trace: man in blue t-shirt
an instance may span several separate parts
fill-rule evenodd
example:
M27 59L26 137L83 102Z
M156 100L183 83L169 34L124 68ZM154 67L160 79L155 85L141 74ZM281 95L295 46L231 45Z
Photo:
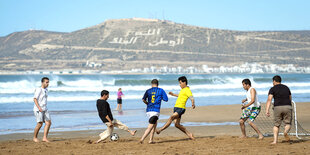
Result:
M158 120L160 114L160 110L161 102L162 100L167 102L168 100L168 99L167 95L163 89L159 88L158 87L158 81L157 79L153 79L151 82L152 88L148 89L145 93L142 99L143 102L147 105L146 112L146 113L149 118L149 124L147 129L146 129L144 134L140 140L140 143L143 143L144 140L151 132L149 144L155 143L153 141L153 139L157 124L157 120Z

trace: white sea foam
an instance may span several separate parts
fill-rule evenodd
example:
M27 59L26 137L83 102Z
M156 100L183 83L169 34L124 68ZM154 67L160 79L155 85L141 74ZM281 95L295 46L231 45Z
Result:
M50 102L70 102L77 101L81 102L86 101L95 101L100 97L97 95L85 95L59 96L53 96L49 95L48 100ZM243 96L245 95L245 91L239 90L241 91L229 91L209 92L193 92L193 95L195 98L200 97L206 97L227 96ZM27 96L19 97L12 96L8 97L1 97L0 100L0 104L7 103L25 103L33 102L33 98L32 94ZM143 92L141 92L137 95L125 95L124 99L129 100L139 100L143 97ZM297 90L291 90L292 94L308 94L310 93L310 89L301 89ZM268 94L268 90L264 90L266 91L257 91L258 95L266 95ZM110 100L114 101L117 99L117 95L110 95L109 101Z

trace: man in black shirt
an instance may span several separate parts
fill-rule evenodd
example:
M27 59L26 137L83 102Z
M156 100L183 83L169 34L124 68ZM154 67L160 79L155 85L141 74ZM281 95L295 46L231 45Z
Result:
M95 143L98 143L104 140L110 136L112 134L114 126L129 132L132 136L134 136L136 132L136 130L129 130L129 128L119 120L113 119L113 115L112 115L109 103L107 101L109 97L109 93L107 90L103 90L101 93L101 98L97 100L97 108L99 116L103 122L104 123L107 125L107 130L106 130L100 134L99 133L100 139Z
M285 124L284 136L286 141L289 141L290 139L288 135L288 133L291 127L292 115L292 108L291 104L292 100L290 89L285 85L281 84L281 77L277 75L273 77L273 84L274 86L269 90L268 99L266 105L266 114L269 118L270 114L269 111L272 99L273 97L274 99L274 125L273 129L274 137L274 141L270 144L275 144L277 143L279 128L282 122L282 120Z

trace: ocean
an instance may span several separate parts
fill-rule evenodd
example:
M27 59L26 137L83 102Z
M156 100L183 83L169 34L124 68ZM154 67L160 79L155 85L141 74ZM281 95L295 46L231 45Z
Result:
M168 95L169 90L177 94L180 90L177 78L182 74L140 75L104 75L100 74L92 75L0 75L0 134L4 134L32 132L36 124L32 109L34 105L33 100L33 96L35 88L41 85L40 79L45 76L50 78L48 102L48 106L52 119L52 124L50 132L65 131L106 129L106 126L103 124L98 116L96 108L96 101L100 96L101 90L105 89L110 92L110 97L108 101L113 110L113 114L115 118L120 120L131 128L137 128L146 127L148 123L148 119L145 115L145 110L146 106L141 100L146 90L151 87L150 81L155 78L159 80L159 87L164 89ZM186 76L197 106L220 105L241 104L241 100L245 98L245 91L242 87L241 81L245 78L250 78L252 85L257 90L259 102L266 102L269 89L272 87L272 77L276 74L191 74ZM293 100L296 102L310 102L310 74L279 74L282 78L282 83L286 85L291 89ZM123 99L123 112L120 113L114 110L117 104L116 101L118 88L122 88L125 97ZM184 126L215 125L223 125L228 124L237 125L237 122L226 122L222 123L206 122L199 123L195 122L186 122ZM162 102L162 108L171 108L171 112L177 98L176 97L169 96L169 102ZM161 115L160 119L168 118L170 116ZM191 107L190 99L186 106Z

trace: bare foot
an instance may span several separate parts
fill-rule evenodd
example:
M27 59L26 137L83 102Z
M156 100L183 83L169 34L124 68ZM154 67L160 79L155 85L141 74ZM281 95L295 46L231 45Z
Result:
M290 140L290 139L287 133L284 133L285 141L289 142Z
M51 142L47 139L42 139L43 142Z
M139 140L138 144L143 144L143 141L141 140Z
M156 133L159 134L161 133L161 131L156 129Z
M248 137L245 136L241 136L238 138L244 139Z
M264 136L263 135L259 135L258 139L260 140L264 139Z
M95 142L93 142L93 144L97 144L101 142L103 140L101 139L100 139Z
M151 141L147 142L150 144L155 144L155 142Z
M36 138L33 138L33 141L37 143L38 142L40 141Z
M275 142L271 142L273 143L269 143L272 145L278 144Z
M191 133L189 137L190 137L191 140L195 140L194 135Z
M133 130L135 131L131 131L130 133L133 137L137 131L138 130Z

